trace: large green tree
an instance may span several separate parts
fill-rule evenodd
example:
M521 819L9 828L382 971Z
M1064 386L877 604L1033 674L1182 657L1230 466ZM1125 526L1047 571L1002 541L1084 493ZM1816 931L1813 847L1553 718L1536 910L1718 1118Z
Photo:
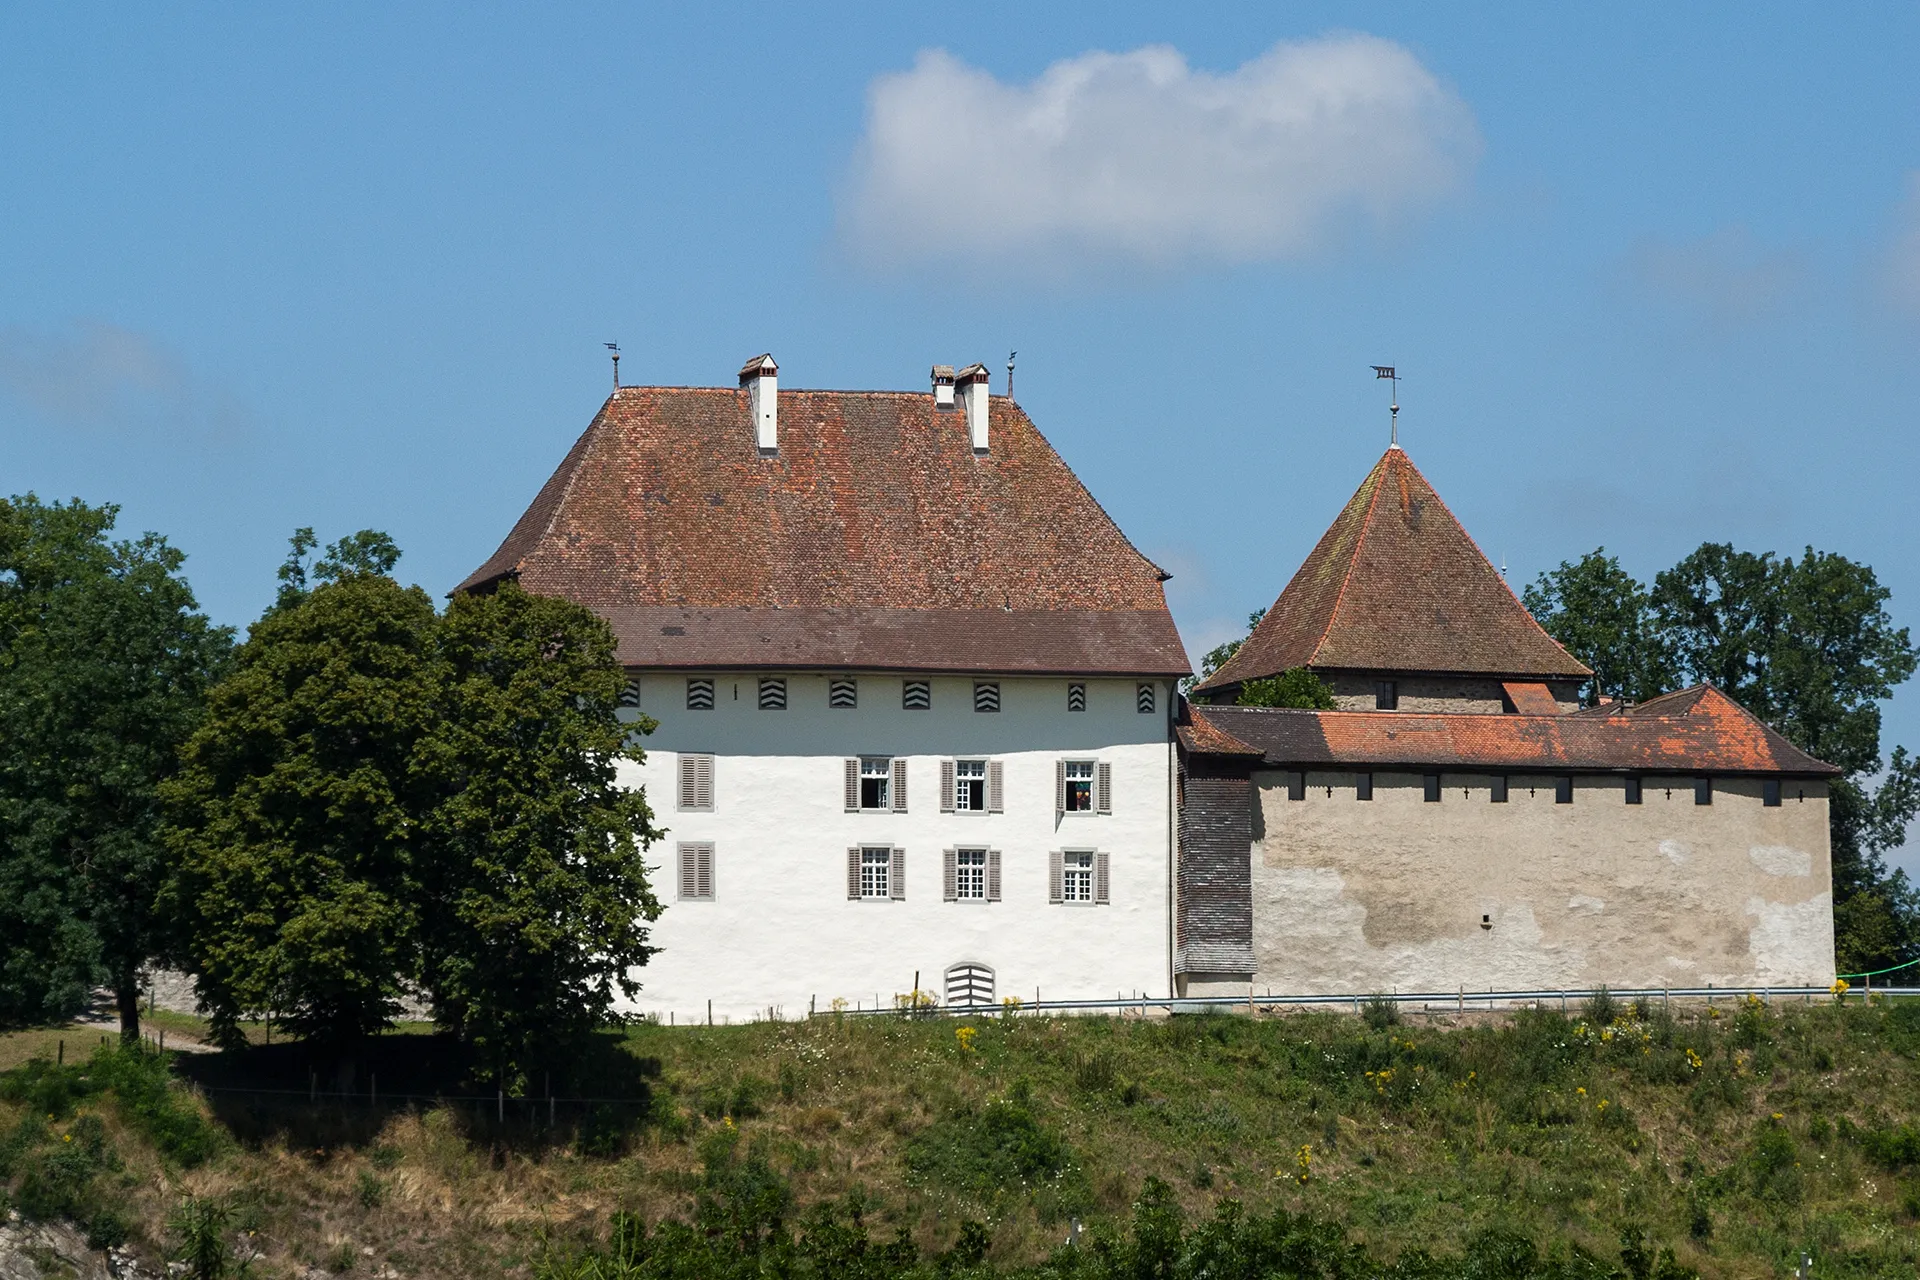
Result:
M1891 595L1867 565L1808 547L1800 559L1741 551L1727 544L1706 543L1644 588L1601 549L1539 577L1525 600L1548 631L1596 670L1597 690L1642 699L1670 687L1708 682L1720 688L1802 749L1847 771L1832 786L1830 812L1838 966L1845 972L1885 967L1920 953L1920 900L1902 872L1887 869L1884 856L1904 842L1906 827L1920 808L1920 768L1902 748L1882 760L1880 703L1915 671L1917 655L1907 629L1895 627L1885 607Z
M164 874L159 787L177 768L178 748L201 716L203 692L226 658L232 637L201 614L181 571L185 556L154 533L127 541L110 538L119 508L73 502L46 504L27 494L0 503L0 842L0 1020L31 1020L71 1014L101 982L114 991L125 1036L139 1032L139 971L159 947L161 926L154 909L154 888Z
M428 805L413 771L415 749L439 712L434 604L419 588L404 588L384 574L353 569L283 597L251 630L230 675L211 690L206 720L184 746L184 769L168 785L176 870L162 898L178 926L177 949L220 1036L232 1038L242 1018L268 1017L296 1034L312 1038L349 1063L360 1039L390 1024L419 965L416 863L421 811Z
M571 602L529 594L511 582L491 594L455 596L440 623L441 712L417 753L417 769L435 803L423 820L422 979L441 1022L467 1039L486 1061L526 1065L545 1060L607 1017L616 996L638 991L629 971L650 956L647 926L662 910L647 882L642 853L658 833L643 793L620 786L615 772L620 761L640 758L629 736L652 724L622 725L617 713L627 676L614 659L614 637L604 620Z
M186 767L169 789L178 869L165 897L180 916L179 948L220 1031L230 1037L242 1018L266 1017L325 1046L349 1074L361 1039L389 1025L410 992L428 996L440 1021L472 1045L484 1065L515 1071L564 1051L570 1038L605 1019L616 996L635 990L628 971L648 958L647 924L659 915L641 856L656 834L643 794L619 786L618 762L640 757L617 713L624 679L607 625L588 610L508 586L488 596L457 596L443 617L420 589L401 587L389 574L400 553L385 536L368 530L332 544L315 563L311 531L299 530L281 576L281 594L238 652L235 672L211 692L209 718L185 748Z

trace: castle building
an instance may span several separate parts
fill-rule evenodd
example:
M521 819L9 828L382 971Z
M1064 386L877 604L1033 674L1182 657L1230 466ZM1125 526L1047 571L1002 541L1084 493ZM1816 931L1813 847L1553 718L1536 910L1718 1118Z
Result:
M1577 691L1590 672L1540 628L1398 445L1384 455L1239 650L1199 686L1179 715L1181 826L1174 966L1182 993L1310 993L1652 987L1827 985L1834 974L1827 784L1839 771L1804 754L1714 688L1696 687L1641 703L1580 707ZM1338 709L1319 711L1233 705L1243 685L1300 667L1332 686Z
M737 387L618 387L498 549L459 589L484 591L505 580L589 606L611 622L629 678L630 716L658 722L623 780L644 787L666 832L654 881L665 903L637 1009L680 1021L805 1013L809 1007L885 1004L918 989L947 1004L1165 993L1169 986L1175 837L1173 715L1188 661L1164 601L1163 574L1126 539L1015 402L990 395L986 368L935 366L926 392L780 390L776 362L762 355L742 368Z

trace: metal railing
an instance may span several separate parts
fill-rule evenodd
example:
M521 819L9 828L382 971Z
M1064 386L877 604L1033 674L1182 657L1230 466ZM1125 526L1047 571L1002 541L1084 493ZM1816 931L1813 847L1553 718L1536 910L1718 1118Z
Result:
M1432 1010L1463 1012L1470 1007L1482 1009L1540 1007L1568 1010L1605 992L1616 1001L1741 1000L1751 995L1769 1003L1786 1000L1807 1002L1836 999L1833 989L1823 986L1761 987L1704 987L1483 990L1288 994L1260 994L1175 997L1139 997L1091 1000L1004 1001L996 1004L947 1004L910 1002L903 994L895 1007L816 1010L809 1017L997 1016L1054 1013L1190 1012L1251 1010L1270 1013L1287 1007L1344 1009L1357 1013L1373 1000L1386 1000L1400 1006L1420 1005ZM1850 1002L1869 996L1920 997L1920 987L1875 988L1870 991L1856 988L1839 998Z

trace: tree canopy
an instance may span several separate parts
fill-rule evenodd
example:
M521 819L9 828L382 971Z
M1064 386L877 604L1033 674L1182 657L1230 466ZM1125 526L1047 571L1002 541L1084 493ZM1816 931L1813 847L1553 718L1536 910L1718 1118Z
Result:
M1583 693L1589 703L1604 695L1640 700L1675 687L1711 682L1804 750L1847 771L1831 788L1830 813L1838 965L1849 973L1890 966L1920 955L1920 899L1902 872L1887 869L1884 854L1904 843L1906 827L1920 809L1920 767L1902 747L1881 758L1881 702L1914 672L1919 658L1906 628L1895 628L1885 606L1891 595L1867 565L1808 547L1798 560L1708 542L1655 578L1650 591L1600 549L1541 575L1525 592L1525 602L1546 629L1596 672Z
M201 614L181 570L185 556L155 533L124 541L110 538L119 508L74 502L47 504L30 494L0 502L0 1020L27 1021L71 1015L102 982L115 991L126 1035L138 1032L138 973L158 944L152 888L164 873L159 786L177 769L177 749L201 716L205 688L224 663L232 637Z
M311 531L297 532L277 600L237 652L233 673L210 691L208 717L184 748L185 767L168 788L177 868L163 899L179 921L178 946L220 1033L232 1037L240 1020L263 1017L330 1046L349 1064L358 1040L390 1024L410 994L425 997L439 1019L497 1066L519 1068L604 1019L649 953L646 924L659 915L641 855L657 834L644 795L619 785L617 765L641 757L617 711L625 680L607 624L585 608L506 585L489 595L456 597L442 615L418 587L403 587L388 574L399 554L387 536L369 530L332 544L310 569Z

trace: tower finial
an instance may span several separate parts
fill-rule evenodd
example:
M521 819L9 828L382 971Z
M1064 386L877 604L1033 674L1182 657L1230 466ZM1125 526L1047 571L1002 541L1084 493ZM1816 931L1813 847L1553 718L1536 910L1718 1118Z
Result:
M616 393L620 386L619 372L620 350L619 345L615 342L607 342L603 344L611 354L613 370L613 386Z
M1397 439L1397 415L1398 411L1397 394L1397 372L1393 366L1371 366L1376 374L1376 379L1386 379L1392 381L1390 411L1390 448L1398 448Z
M1007 386L1006 395L1009 402L1013 402L1013 385L1015 365L1015 359L1018 350L1010 351L1006 366L1007 372Z

